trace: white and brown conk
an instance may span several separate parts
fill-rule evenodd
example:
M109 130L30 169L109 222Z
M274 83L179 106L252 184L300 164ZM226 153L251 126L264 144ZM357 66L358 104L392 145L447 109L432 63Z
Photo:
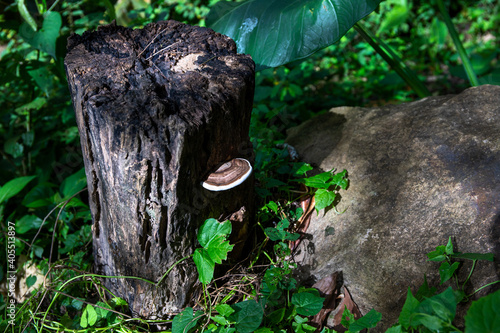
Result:
M228 190L237 186L243 183L250 175L252 171L252 167L249 161L245 159L241 158L236 158L224 163L216 169L216 171L212 172L205 181L202 182L202 186L206 189L212 191L221 191Z

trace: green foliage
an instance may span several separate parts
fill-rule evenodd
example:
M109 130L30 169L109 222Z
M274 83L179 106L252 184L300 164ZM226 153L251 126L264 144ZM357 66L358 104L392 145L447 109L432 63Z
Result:
M466 326L465 333L480 332L498 332L500 327L500 290L496 291L496 292L486 296L474 302L471 306L465 317L465 324Z
M187 306L182 312L175 316L172 322L172 333L188 333L193 331L196 327L197 323L201 317L203 313L202 311L197 311L193 315L193 308Z
M216 263L221 264L227 257L227 253L232 250L233 246L226 240L226 236L231 233L231 223L228 221L221 223L214 219L208 219L201 227L198 234L198 240L203 248L194 250L193 258L199 274L199 278L202 283L205 284L209 283L212 279L215 266Z
M5 201L9 199L20 192L29 182L35 178L37 177L35 176L27 176L25 177L20 177L13 179L9 181L0 188L0 204Z
M306 289L294 294L291 299L291 303L296 307L295 310L299 315L308 316L312 316L317 314L323 307L324 298L320 297L319 293L316 289L310 288L311 289Z
M398 323L386 332L460 332L453 324L456 314L456 310L458 302L466 302L472 295L466 296L464 287L471 275L477 260L493 260L493 254L459 253L454 253L451 236L446 245L437 246L435 250L426 254L430 261L443 262L439 268L441 284L453 278L458 287L458 280L456 272L460 262L453 262L453 258L468 259L474 262L470 273L461 288L454 290L450 287L438 294L435 288L430 288L426 279L414 297L409 287L406 300L399 317ZM496 310L490 311L489 309L500 308L500 292L498 291L472 303L470 308L465 317L465 332L489 332L485 327L495 327L493 323L498 323L500 319L500 312ZM489 285L500 282L500 280L489 284Z
M346 306L344 310L343 309L341 324L347 329L346 333L358 332L364 329L374 328L381 319L381 314L373 309L369 311L366 315L358 319L354 319L354 315L353 315Z
M264 312L263 309L263 304L254 300L247 300L242 302L234 304L231 309L235 310L230 316L231 321L235 323L235 327L237 332L242 333L247 333L254 332L260 325L262 321Z
M291 273L295 266L289 259L291 244L298 240L297 225L306 212L296 206L297 201L315 195L316 211L334 206L339 198L339 191L347 188L347 173L330 171L311 177L312 167L305 163L296 162L284 142L287 129L335 106L381 104L391 101L409 101L416 97L382 59L378 52L384 52L396 63L404 63L416 73L432 94L456 93L467 87L468 75L455 48L462 44L480 84L500 82L498 35L500 16L499 6L490 0L473 3L461 0L448 3L446 10L460 40L449 36L449 24L435 1L391 0L380 3L379 10L358 23L364 30L377 31L376 39L362 39L351 30L335 44L318 51L303 61L296 61L257 73L255 101L250 132L256 154L255 165L260 201L258 220L267 238L253 252L248 274L241 279L242 285L252 285L239 296L233 290L223 297L209 296L209 291L217 286L213 279L215 265L225 260L232 246L225 240L230 231L226 225L213 222L198 235L202 248L196 250L193 257L205 287L205 309L183 310L184 315L173 320L179 329L227 332L245 331L257 327L256 332L313 332L306 315L315 312L321 303L314 291L298 286ZM78 134L63 67L65 39L72 33L80 33L117 19L118 23L136 27L164 19L173 19L192 24L204 25L204 17L217 0L161 0L149 2L140 0L112 1L60 1L53 2L16 0L0 14L0 67L0 154L0 216L2 233L8 233L7 222L14 222L16 232L16 256L25 256L47 276L47 288L31 292L31 297L17 308L16 325L23 328L29 322L27 331L106 331L137 332L149 321L127 322L125 301L117 297L103 303L101 277L81 273L91 269L91 219L85 189L86 183ZM454 303L470 299L456 275L460 260L472 260L473 268L478 260L494 260L491 254L455 253L451 242L435 250L429 259L441 263L439 269L441 284L454 282L453 302L450 292L437 290L426 283L413 296L410 291L397 325L387 332L426 331L426 326L452 330L449 325ZM494 331L498 325L498 292L473 303L466 317L465 332ZM283 56L303 58L334 40L331 34L323 38L306 40L313 48L308 49L296 47ZM371 326L380 318L374 311L355 321L346 313L344 324L352 331ZM277 36L267 32L263 39L245 39L240 30L239 46L247 42L266 58L270 49L260 47ZM251 1L232 5L231 12L237 13L240 8L276 4L280 2ZM371 49L369 42L383 40L387 46L381 51ZM6 256L0 256L0 279L5 276ZM293 4L289 12L303 18L311 12L306 9L301 14ZM314 27L331 26L332 21L327 16ZM31 276L25 281L28 286L34 286L39 277ZM0 296L0 311L5 311L6 299ZM0 237L0 247L6 248L6 237ZM6 330L7 320L1 320L0 331ZM277 41L292 41L295 35ZM312 0L309 9L317 4Z
M312 0L305 2L291 2L287 0L249 0L242 2L218 2L212 9L207 18L207 25L215 30L232 38L237 44L238 52L251 54L253 59L256 63L258 69L263 69L267 67L276 67L298 59L304 58L319 50L336 42L358 21L374 10L380 1L376 0L357 0L353 3L348 0L333 2L327 2L320 0Z

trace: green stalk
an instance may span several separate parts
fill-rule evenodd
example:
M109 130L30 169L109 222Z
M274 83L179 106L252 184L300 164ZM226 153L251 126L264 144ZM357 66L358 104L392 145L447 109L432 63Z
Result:
M398 74L417 94L421 98L423 98L431 95L429 91L412 70L407 67L404 63L395 53L391 48L391 47L367 30L358 22L354 26L355 30L372 46L375 50Z
M463 46L461 42L458 34L444 5L443 0L437 0L437 4L442 17L447 27L453 42L457 50L462 61L463 65L471 86L478 86L479 84L477 77L474 71L471 63Z

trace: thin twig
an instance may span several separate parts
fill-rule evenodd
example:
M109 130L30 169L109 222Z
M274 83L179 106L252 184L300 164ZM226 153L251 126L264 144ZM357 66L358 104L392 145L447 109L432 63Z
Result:
M156 55L162 52L167 50L172 47L180 43L180 41L179 41L177 42L176 42L170 45L165 47L165 48L159 50L154 53L147 58L145 59L148 60L149 60Z
M154 41L160 34L164 32L167 28L165 28L162 30L156 35L154 37L146 46L139 54L138 57L141 57L142 53L145 52L145 51Z

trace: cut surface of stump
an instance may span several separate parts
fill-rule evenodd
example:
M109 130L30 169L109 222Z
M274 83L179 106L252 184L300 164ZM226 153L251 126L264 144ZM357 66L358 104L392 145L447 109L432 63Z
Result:
M70 36L65 64L83 149L93 223L94 260L97 273L109 276L136 276L155 282L178 260L191 254L198 245L196 235L197 229L206 218L215 218L221 221L231 218L233 226L232 242L241 251L252 210L253 176L235 187L216 192L205 189L202 184L219 166L236 158L243 158L252 162L252 151L248 135L254 88L254 64L249 56L237 54L235 43L230 39L207 28L189 26L171 20L148 25L143 29L134 30L113 24L101 27L97 31ZM127 301L133 314L152 319L165 318L189 304L198 293L197 274L192 260L186 260L175 267L159 286L135 279L113 278L104 280L109 290Z

